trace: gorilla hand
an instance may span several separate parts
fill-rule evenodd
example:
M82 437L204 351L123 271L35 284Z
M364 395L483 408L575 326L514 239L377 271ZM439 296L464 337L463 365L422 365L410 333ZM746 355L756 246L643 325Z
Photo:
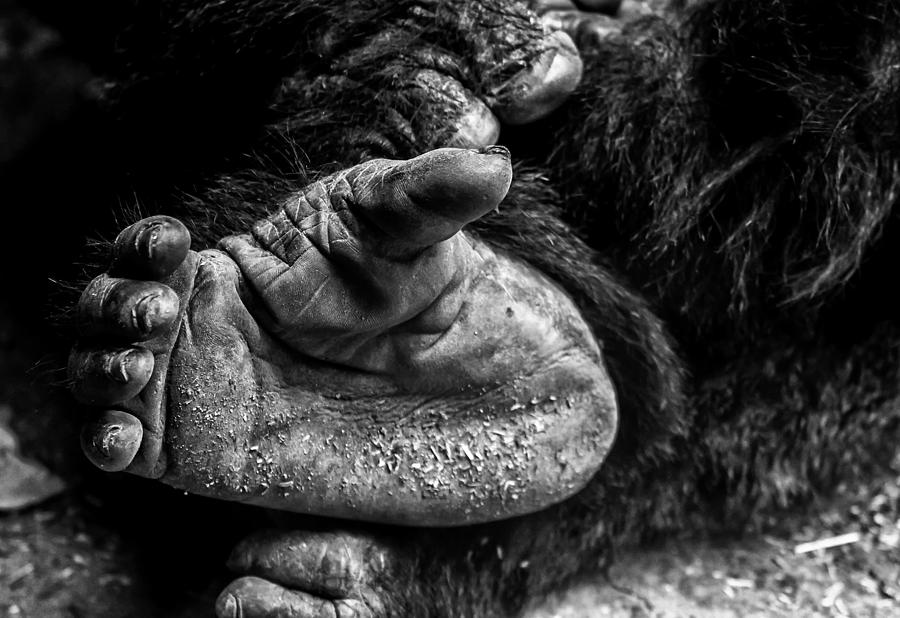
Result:
M355 162L378 157L404 158L440 147L480 148L497 142L501 124L522 125L544 116L563 103L580 81L583 66L574 44L567 34L546 28L523 1L487 0L479 2L380 3L379 18L365 17L365 26L335 16L316 40L314 61L281 86L274 106L282 120L275 128L272 147L278 149L288 134L292 143L302 144L305 155L315 163L326 161Z
M69 358L76 397L91 405L114 406L87 426L82 442L89 457L104 470L130 470L203 495L319 515L409 525L459 525L525 514L564 499L583 487L600 466L611 444L616 424L615 396L597 345L573 302L558 286L527 265L509 258L459 229L499 205L512 179L508 151L491 147L484 151L441 149L407 161L377 160L325 178L286 200L272 216L257 223L251 233L223 239L216 250L187 252L187 233L173 219L147 219L125 230L117 240L113 271L94 280L82 296L78 313L86 338ZM147 280L173 271L166 285Z

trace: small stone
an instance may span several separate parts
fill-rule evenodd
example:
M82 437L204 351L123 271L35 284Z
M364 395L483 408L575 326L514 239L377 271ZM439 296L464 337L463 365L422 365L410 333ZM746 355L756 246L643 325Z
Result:
M0 511L12 511L22 509L39 504L57 495L67 488L63 480L55 475L38 462L22 456L19 452L18 441L10 428L0 423Z

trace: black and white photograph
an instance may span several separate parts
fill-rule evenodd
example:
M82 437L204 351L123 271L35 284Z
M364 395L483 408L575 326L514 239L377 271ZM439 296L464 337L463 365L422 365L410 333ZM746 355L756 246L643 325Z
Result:
M0 0L0 329L0 618L888 618L900 616L900 291L900 115L900 0Z

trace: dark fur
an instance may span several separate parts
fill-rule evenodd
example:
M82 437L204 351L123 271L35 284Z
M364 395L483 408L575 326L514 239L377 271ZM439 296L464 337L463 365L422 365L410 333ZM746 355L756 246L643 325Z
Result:
M415 586L384 582L409 615L514 612L526 599L609 563L612 545L696 524L722 526L750 521L768 509L796 504L843 481L874 476L890 462L900 433L897 309L885 296L900 252L895 211L900 173L900 6L890 0L719 0L689 3L682 13L642 19L586 56L586 81L570 105L541 125L542 142L529 127L527 155L502 210L473 226L473 232L542 269L571 292L602 342L620 396L622 428L612 455L590 487L561 505L517 520L452 531L404 533ZM480 92L485 65L512 72L533 49L481 56L465 28L454 28L457 18L498 19L533 28L511 2L421 2L439 18L403 22L409 3L286 3L275 0L242 1L223 5L165 2L166 10L134 19L146 2L94 4L108 21L85 20L65 28L72 55L106 78L97 90L99 107L81 112L100 121L89 165L108 164L101 175L76 164L77 194L108 211L111 195L126 203L137 193L143 213L163 211L181 216L207 241L240 227L315 174L371 156L411 156L440 142L439 118L415 117L419 95L402 85L411 68L434 62ZM40 1L41 15L64 27L59 7ZM116 55L108 52L110 36L123 26ZM384 29L390 34L375 44L371 38Z

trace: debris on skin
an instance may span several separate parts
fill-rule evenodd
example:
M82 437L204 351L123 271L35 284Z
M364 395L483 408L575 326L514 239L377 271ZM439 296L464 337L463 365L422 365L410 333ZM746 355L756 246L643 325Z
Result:
M9 512L37 505L63 492L66 488L65 482L38 462L21 455L18 440L12 430L5 422L11 417L12 413L8 406L0 406L0 512Z
M461 400L436 407L430 398L415 395L374 397L349 419L341 421L345 406L336 404L336 392L326 397L311 396L286 397L280 384L236 374L224 384L200 371L185 371L189 381L174 384L182 413L169 417L168 462L177 461L176 470L190 473L174 485L204 495L259 504L259 500L296 498L298 503L331 504L339 511L355 512L381 490L406 513L404 505L417 504L409 512L454 504L461 519L479 520L510 511L533 510L542 498L535 494L535 479L556 475L561 480L552 490L573 493L584 477L584 465L610 437L610 427L603 423L554 448L559 452L547 453L548 414L564 415L582 395L535 394L529 377L517 377L501 386L470 385L456 396ZM321 473L315 469L326 461L339 474L330 485L323 485ZM335 421L327 434L303 428L306 420L319 424L326 417ZM307 469L293 457L285 458L285 445L302 452L300 459L311 462ZM385 513L397 512L395 507L385 506ZM185 435L184 443L175 437Z

